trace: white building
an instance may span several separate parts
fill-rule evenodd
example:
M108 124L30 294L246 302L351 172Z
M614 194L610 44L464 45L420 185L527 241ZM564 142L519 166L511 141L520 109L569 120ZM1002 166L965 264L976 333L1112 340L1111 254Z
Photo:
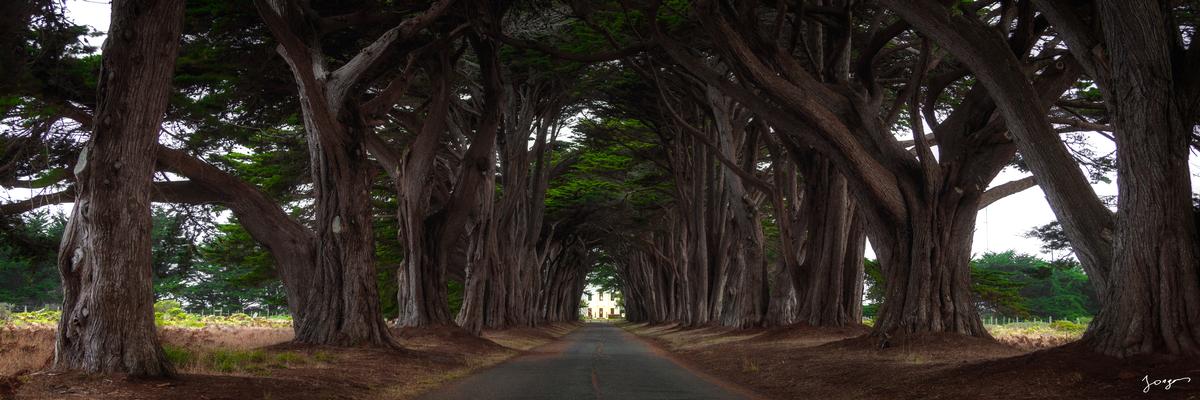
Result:
M588 286L583 293L582 304L580 311L581 316L588 319L599 319L620 318L624 318L624 311L621 300L621 295L617 293L601 291L598 287Z

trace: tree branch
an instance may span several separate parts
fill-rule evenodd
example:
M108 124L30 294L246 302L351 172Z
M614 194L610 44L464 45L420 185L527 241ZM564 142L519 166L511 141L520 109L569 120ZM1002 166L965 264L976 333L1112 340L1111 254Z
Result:
M395 27L387 31L365 48L360 51L347 63L332 73L326 84L330 103L339 104L345 97L349 89L360 83L367 71L374 67L393 50L395 44L406 42L416 34L430 25L447 11L454 0L437 0L425 11L418 15L405 20Z
M1006 197L1020 192L1038 185L1035 177L1031 175L1026 177L1001 184L988 189L981 195L979 204L977 208L981 210L995 202Z

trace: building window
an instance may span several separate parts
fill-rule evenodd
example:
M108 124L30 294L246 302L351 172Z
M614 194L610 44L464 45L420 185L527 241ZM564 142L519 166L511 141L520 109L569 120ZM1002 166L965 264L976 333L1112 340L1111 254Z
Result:
M610 308L610 315L612 314L616 314L615 308Z

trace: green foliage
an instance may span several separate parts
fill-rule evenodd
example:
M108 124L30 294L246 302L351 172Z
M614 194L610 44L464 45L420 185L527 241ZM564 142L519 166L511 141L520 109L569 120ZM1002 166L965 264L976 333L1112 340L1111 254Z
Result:
M879 260L868 259L864 259L864 285L865 283L864 298L865 296L863 311L864 316L873 317L877 315L879 307L884 300L885 295L884 278Z
M449 280L447 283L447 300L451 315L457 315L460 310L461 310L464 299L464 287L462 283L457 281Z
M1048 262L1035 256L1008 251L997 253L986 253L976 261L978 268L1009 273L1011 282L1022 284L1019 295L1025 299L1029 316L1044 318L1069 319L1088 317L1098 312L1098 304L1092 286L1078 263L1067 260Z
M191 352L183 348L170 345L163 345L163 349L165 357L170 363L178 368L181 367L192 364L195 360L195 355Z
M1082 334L1087 328L1087 323L1078 323L1067 320L1058 320L1050 323L1050 326L1054 329L1066 332Z
M156 313L165 313L169 312L173 310L182 310L182 305L180 302L172 300L160 300L154 304L154 309Z
M1043 252L1050 254L1053 259L1057 255L1062 254L1064 257L1072 253L1072 248L1069 239L1064 231L1058 221L1053 221L1047 224L1033 228L1024 235L1025 237L1039 239L1042 243L1041 248Z
M1007 251L998 253L986 253L971 262L972 293L982 313L998 317L1017 318L1036 318L1062 320L1072 320L1089 317L1097 312L1098 308L1094 293L1081 267L1076 263L1069 261L1048 262L1034 256ZM864 316L875 316L885 297L884 276L877 260L866 260L864 279L866 284Z
M1025 299L1019 293L1020 289L1024 287L1023 283L1013 281L1014 273L980 267L976 262L970 264L971 274L972 292L978 305L982 312L1004 315L1025 316L1029 315Z
M9 323L12 319L13 308L12 304L4 303L0 303L0 324L5 324Z
M166 277L156 282L156 291L186 304L186 308L194 312L205 310L242 310L248 307L263 309L267 307L281 309L287 306L282 285L277 276L273 259L268 251L254 241L243 227L232 220L230 224L217 224L214 235L198 246L197 259L186 273Z
M607 293L621 293L621 287L620 278L617 273L614 261L610 255L606 252L601 252L597 260L593 265L586 278L588 285L597 287L599 291Z
M264 363L267 359L266 353L261 350L222 350L213 351L206 361L211 364L214 370L225 373L249 371L253 372L260 369L260 364Z
M61 295L57 262L57 251L59 240L65 226L65 217L60 214L53 215L45 211L36 211L23 216L0 219L0 301L24 306L61 303Z

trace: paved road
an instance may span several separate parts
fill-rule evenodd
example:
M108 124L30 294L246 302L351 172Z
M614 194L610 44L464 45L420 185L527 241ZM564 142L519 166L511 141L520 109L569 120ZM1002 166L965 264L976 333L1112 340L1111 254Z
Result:
M430 400L467 399L630 399L742 399L746 398L693 373L656 353L648 345L617 327L602 322L585 325L558 341L429 393L420 398Z

